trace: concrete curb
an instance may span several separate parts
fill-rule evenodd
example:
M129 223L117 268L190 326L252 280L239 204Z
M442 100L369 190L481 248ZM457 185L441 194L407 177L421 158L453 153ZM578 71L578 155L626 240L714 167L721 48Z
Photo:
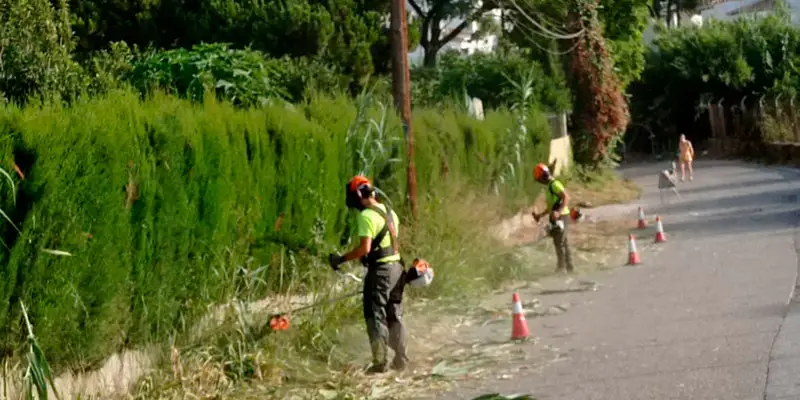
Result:
M771 346L767 368L764 393L764 400L776 400L794 398L800 398L800 386L796 378L800 372L800 364L795 360L787 360L800 346L800 229L800 212L795 212L793 243L795 250L796 264L795 281L787 301L787 306L783 316L783 320ZM780 170L792 174L800 175L800 169L781 167L766 167L766 169Z

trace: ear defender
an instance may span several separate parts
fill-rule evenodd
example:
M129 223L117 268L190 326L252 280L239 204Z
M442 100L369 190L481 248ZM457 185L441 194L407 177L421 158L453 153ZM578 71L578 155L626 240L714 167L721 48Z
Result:
M362 176L356 176L347 183L346 188L346 203L347 207L361 210L365 207L360 203L362 199L370 197L374 191L370 182L368 179Z

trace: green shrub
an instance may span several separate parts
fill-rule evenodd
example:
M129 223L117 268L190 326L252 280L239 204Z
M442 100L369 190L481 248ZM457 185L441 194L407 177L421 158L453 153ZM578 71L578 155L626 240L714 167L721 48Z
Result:
M528 97L529 103L548 110L563 111L570 108L570 93L562 76L551 76L546 73L541 64L526 57L520 53L513 52L506 54L490 54L478 53L465 58L455 53L445 53L435 68L417 68L412 73L412 99L421 106L436 104L453 97L461 99L465 92L471 96L480 98L486 108L510 107L518 101L519 91L513 84L521 81L527 84L531 93Z
M174 93L198 101L202 100L208 90L212 90L221 98L229 100L235 104L244 106L263 105L273 98L287 98L288 94L276 83L278 72L274 65L267 63L263 54L257 51L232 49L225 44L215 43L194 46L190 49L178 49L152 52L136 62L127 78L144 93L154 89L169 89Z
M81 70L71 57L71 35L67 5L64 1L53 2L57 7L47 0L13 1L2 0L0 6L3 11L0 15L0 45L2 56L0 60L0 94L7 100L23 104L30 97L57 97L68 98L76 94L80 87Z
M358 171L368 173L407 222L403 135L394 111L365 94L357 105L344 97L315 97L305 104L294 106L274 104L255 109L241 109L209 99L202 104L159 94L146 99L127 91L114 91L101 97L77 102L70 107L46 104L40 107L0 108L0 167L13 172L15 163L26 177L18 182L17 200L5 195L0 204L22 233L9 224L0 225L2 237L8 248L0 250L4 278L0 291L0 345L5 353L19 350L21 334L19 303L25 301L43 351L55 366L92 364L120 348L163 338L187 328L212 305L248 290L264 293L312 290L330 276L317 257L348 242L351 216L344 208L343 183ZM528 177L528 167L546 155L549 130L542 116L532 112L523 131L508 111L489 112L485 121L476 121L453 109L417 110L415 128L420 207L435 211L444 204L461 201L461 193L499 193L497 208L506 209L519 206L539 189ZM237 277L246 270L257 269L264 284L245 287ZM430 255L446 269L466 268L457 262ZM55 255L44 250L67 251L71 256Z
M163 90L198 101L202 100L208 91L215 93L218 98L228 100L241 107L264 105L270 100L281 99L297 102L302 100L310 90L319 89L329 93L335 93L347 89L349 79L334 68L314 58L291 58L269 59L260 51L232 49L226 44L215 43L194 46L190 49L176 49L150 52L134 61L131 71L125 71L112 63L110 68L120 71L120 75L144 93L154 90ZM112 54L105 54L101 60L108 64L113 61Z
M731 22L712 21L701 28L689 27L666 30L655 41L655 46L646 56L646 67L640 81L631 86L634 127L645 127L637 132L646 137L652 132L659 144L674 143L680 133L688 134L696 141L704 139L709 131L707 114L703 113L702 104L709 101L716 103L723 99L725 106L739 105L746 95L745 106L752 110L762 95L775 96L781 94L786 98L794 96L800 88L800 78L794 66L800 62L800 30L793 26L787 13L779 12L764 18L741 18ZM647 140L639 140L639 144L647 144Z

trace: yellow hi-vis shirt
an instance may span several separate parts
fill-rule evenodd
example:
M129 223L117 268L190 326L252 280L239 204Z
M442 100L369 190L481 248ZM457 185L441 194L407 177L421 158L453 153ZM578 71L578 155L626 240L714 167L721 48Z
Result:
M565 187L563 183L558 180L552 180L548 185L546 189L546 196L547 206L549 211L556 211L552 208L561 200L559 196L565 191ZM562 215L568 215L570 211L568 207L566 207L561 210Z
M369 237L374 239L383 228L386 222L382 216L374 210L367 208L360 212L357 219L357 233L359 237ZM391 232L387 232L380 244L380 248L391 248ZM393 255L381 258L378 262L385 262L400 261L401 257L399 253ZM399 235L399 219L396 213L392 210L391 214L394 224L396 233ZM386 206L381 203L376 206L384 212L386 212Z

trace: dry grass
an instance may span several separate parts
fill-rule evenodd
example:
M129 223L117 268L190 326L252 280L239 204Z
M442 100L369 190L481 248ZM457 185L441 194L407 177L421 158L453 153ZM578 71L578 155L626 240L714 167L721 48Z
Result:
M602 181L602 183L594 182L588 184L579 181L571 182L569 189L572 197L576 200L578 204L585 203L590 204L595 207L604 205L626 203L635 200L641 195L641 189L628 179L622 179L617 178Z

